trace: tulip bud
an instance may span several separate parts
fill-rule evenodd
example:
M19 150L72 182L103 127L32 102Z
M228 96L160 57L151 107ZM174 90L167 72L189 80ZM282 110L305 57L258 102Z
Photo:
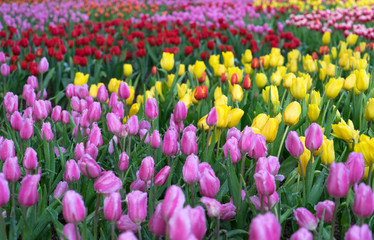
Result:
M199 180L200 186L200 191L202 195L207 197L214 198L218 192L220 187L220 182L219 178L217 178L213 169L205 168Z
M347 160L345 164L349 172L349 183L350 185L354 185L358 183L363 179L365 171L365 165L364 158L362 153L351 152L348 156Z
M61 119L61 106L55 106L55 107L52 112L51 117L54 122L59 122Z
M230 158L233 164L239 162L242 156L238 146L239 146L237 138L233 137L229 138L223 146L224 156L226 160L227 158L228 153L230 150Z
M329 223L331 223L333 216L335 205L334 201L326 200L322 202L319 202L315 207L316 212L316 216L321 220L322 218L323 212L324 214L324 222Z
M348 192L349 188L349 174L347 169L343 163L337 163L333 162L330 166L330 170L327 181L327 185L326 185L329 195L336 198L341 198L346 196Z
M33 135L34 132L33 123L32 119L28 118L27 117L24 121L20 131L20 135L21 139L26 140L30 140ZM0 158L1 160L1 156L0 154Z
M13 94L12 92L7 92L5 95L3 103L3 107L4 107L7 113L11 114L16 111L18 110L18 96Z
M145 219L147 215L147 192L134 191L128 194L127 194L128 214L131 220L138 225L145 220Z
M172 185L167 189L161 209L161 214L164 219L168 220L172 217L175 212L177 212L182 209L185 202L185 196L181 188L175 185Z
M319 149L321 146L323 142L323 134L322 129L317 123L313 123L306 129L305 134L305 144L306 148L312 152Z
M40 176L39 174L37 175L27 175L22 179L21 183L21 187L18 194L18 200L19 204L26 207L30 207L34 205L38 202L38 187L37 187L40 180Z
M301 112L301 107L299 103L295 101L288 105L283 115L283 119L285 124L289 126L294 126L299 120Z
M358 217L363 218L367 218L371 216L374 210L374 194L370 186L365 185L365 183L361 183L355 190L355 195L353 207L353 211Z
M221 203L216 200L212 198L207 197L203 197L200 199L203 204L204 204L207 209L208 215L210 217L220 217L222 213L222 207Z
M144 181L146 181L151 180L154 174L154 160L152 157L148 156L149 157L146 157L142 160L141 165L139 171L139 178Z
M267 212L267 213L263 215L261 214L257 215L252 221L250 225L249 234L249 240L271 239L280 239L281 237L281 226L278 221L276 217L270 212Z
M161 236L165 235L166 231L166 223L164 219L162 218L161 213L162 203L159 203L156 207L155 211L149 221L149 225L148 223L149 229L150 231L157 236L161 237Z
M119 157L118 167L121 172L125 172L128 168L129 162L129 157L126 152L122 152Z
M108 194L110 193L119 191L122 187L122 182L120 178L116 177L114 173L111 171L106 171L95 181L94 186L95 191L99 194Z
M88 118L90 121L91 122L96 122L100 120L101 116L101 107L99 102L93 102L89 107L88 114Z
M11 157L15 157L15 150L14 143L13 141L9 139L5 139L1 144L0 142L0 160L4 162L5 162L7 158Z
M161 144L161 140L160 135L158 130L154 130L151 136L150 143L151 141L151 146L154 150L155 149L159 148Z
M7 63L3 63L0 68L1 75L4 77L8 76L10 73L10 68L8 64Z
M351 226L349 230L346 232L344 240L359 240L363 239L372 240L372 233L367 224L363 224L361 227L356 225Z
M116 192L113 192L106 196L104 200L104 215L107 220L111 222L113 222L119 220L121 216L122 211L121 206L121 197L120 193Z
M78 161L78 165L80 170L83 175L89 178L95 179L96 178L100 175L101 171L101 168L91 156L87 154L84 154L80 160Z
M105 103L108 99L108 92L104 84L102 85L98 88L97 97L96 95L97 100L101 103Z
M5 162L3 166L3 171L5 179L9 182L15 182L19 180L21 176L20 167L19 169L18 161L17 157L8 157Z
M64 180L69 183L76 182L79 180L80 176L80 171L78 165L74 159L72 159L66 162L64 177Z
M65 225L62 231L62 232L65 236L67 239L72 240L81 240L81 237L79 233L79 229L77 234L76 232L75 225L71 223L69 223ZM78 239L76 239L76 236L78 236ZM61 240L65 239L61 237Z
M199 159L196 155L192 154L187 157L185 164L184 163L182 174L183 172L183 177L184 181L188 183L188 184L192 184L199 181Z
M184 102L180 101L176 104L174 111L174 118L178 123L183 121L185 120L187 116L187 112L188 110Z
M85 206L81 195L72 190L68 190L65 194L62 201L63 209L63 216L66 222L76 224L83 221L85 217L86 213L86 208Z
M166 166L160 170L157 174L154 179L154 182L156 186L160 186L164 185L169 175L171 169L170 166Z
M316 217L309 211L305 208L301 207L295 210L294 211L294 216L299 226L299 227L303 228L303 227L311 231L315 230L316 229L318 224L317 221Z
M192 131L186 131L188 132L184 132L184 133L181 140L181 149L183 154L187 156L191 154L197 154L198 149L196 137L196 133Z
M305 228L300 228L298 231L291 235L291 240L313 240L313 234L310 232Z
M190 207L186 207L175 213L168 222L168 235L171 240L184 239L192 239L190 238L195 239L191 231L191 221L189 215L190 211Z
M38 163L37 154L36 152L33 148L29 147L28 147L25 152L23 160L23 167L28 170L33 170L37 167Z
M162 150L163 154L167 156L171 156L177 154L178 150L178 134L175 129L170 129L168 130L167 130L164 136Z
M261 170L254 174L255 184L256 182L257 191L262 195L268 196L272 195L275 191L276 189L274 176L266 170Z
M213 107L210 111L206 119L206 123L210 126L212 126L216 125L218 119L218 115L217 111L215 107Z
M127 131L128 135L132 136L138 134L139 130L139 127L138 118L135 114L134 116L132 116L128 119L126 124L127 124L128 128L127 126Z
M118 240L137 240L136 236L131 232L126 232L121 234L120 234L118 238Z
M304 151L304 147L296 131L291 131L286 139L285 144L286 148L288 151L293 157L298 159L303 153Z
M52 141L54 137L54 136L53 132L51 128L51 124L48 122L44 122L42 126L41 132L41 136L43 140L44 139L48 142Z
M2 207L8 203L10 197L10 193L8 183L3 173L0 173L0 207ZM2 214L1 212L0 214Z
M231 202L229 202L225 204L222 204L221 213L221 219L224 221L230 221L234 216L235 218L236 213L236 209L235 205Z
M108 113L106 116L107 123L107 127L110 132L116 135L120 132L121 125L122 125L120 120L118 116L113 113Z
M254 147L254 135L253 131L251 127L246 126L243 131L240 139L238 145L240 150L244 153L248 153L252 151Z
M54 192L53 197L56 198L56 199L61 197L68 189L68 183L64 181L60 181L56 187L55 191Z
M15 112L11 115L10 122L12 129L18 132L19 131L21 130L23 123L23 119L21 115L17 110L16 112Z
M43 74L48 71L49 65L48 61L44 56L40 61L38 67L38 69L41 74Z
M239 141L241 137L241 133L237 128L233 127L229 129L227 133L226 140L227 141L232 137L236 138Z
M128 231L136 233L138 230L138 226L130 219L128 215L122 215L118 221L117 220L116 225L117 229L121 232L125 232Z
M153 121L154 120L158 117L159 112L157 102L155 98L148 98L145 105L145 114L147 118Z
M69 113L65 110L64 109L61 113L61 120L62 124L65 124L66 125L70 123L70 118Z
M249 75L247 74L244 79L243 82L242 87L244 88L242 89L249 90L251 87L251 80Z
M121 82L119 85L118 91L118 95L121 99L125 100L129 98L130 96L130 90L128 86L125 82Z

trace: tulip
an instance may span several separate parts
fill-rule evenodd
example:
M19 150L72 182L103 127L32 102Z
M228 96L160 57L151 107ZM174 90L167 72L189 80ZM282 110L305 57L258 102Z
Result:
M43 74L48 71L49 65L48 61L44 56L40 61L38 65L38 69L41 74Z
M235 84L232 89L231 92L233 102L236 102L240 103L242 101L243 97L243 91L240 85L236 84Z
M32 148L31 149L30 147L26 149L23 160L23 167L28 170L33 170L37 167L38 163L37 155L36 151Z
M98 88L97 97L96 95L97 100L101 103L105 103L108 99L108 92L104 84L102 85Z
M38 202L38 190L37 186L40 180L40 176L39 174L37 175L27 175L22 179L21 183L21 187L18 194L18 201L21 205L26 207L30 207L34 205Z
M15 112L11 115L10 122L12 129L18 132L22 128L23 120L22 116L21 115L17 110L16 112Z
M81 237L79 233L78 227L77 226L77 230L74 225L75 224L69 223L65 225L62 231L66 238L70 240L81 240ZM61 237L61 240L65 239ZM75 237L78 236L78 239ZM78 232L75 231L78 230Z
M7 92L5 95L3 102L3 106L5 109L7 113L11 114L18 110L18 96L13 94L12 92Z
M200 240L203 239L207 229L206 226L206 219L204 209L200 206L198 206L194 208L189 208L189 206L185 207L189 209L189 216L191 223L191 231L194 236L198 239Z
M63 216L66 222L76 224L83 221L85 217L86 213L86 208L85 206L81 195L72 190L68 190L65 194L62 201L63 209Z
M133 70L133 69L131 64L124 64L123 67L123 71L125 76L128 77L132 74Z
M108 194L110 193L119 191L122 187L122 180L115 176L115 174L111 171L106 171L95 181L94 186L95 191L99 194Z
M324 45L328 45L330 43L331 33L328 31L327 31L323 34L322 38L322 42Z
M344 239L347 240L372 240L372 233L367 224L362 224L364 225L360 226L355 225L351 226L349 230L346 232L345 237Z
M56 187L55 191L54 192L53 197L56 198L56 199L61 197L68 189L68 183L64 181L60 181Z
M234 56L233 52L229 51L225 52L222 52L222 54L224 61L224 65L226 68L233 67L234 65Z
M120 234L118 238L118 240L137 240L137 239L133 233L131 232L127 232Z
M291 240L313 240L313 234L310 232L305 228L301 228L293 234L291 236Z
M327 83L325 87L326 91L325 93L328 98L330 99L334 99L339 93L342 88L344 83L344 79L342 78L334 79L336 78L331 78L329 82Z
M177 154L178 148L178 143L177 139L178 134L175 129L170 129L168 130L167 130L164 136L162 150L163 154L167 156L171 156Z
M365 111L365 115L364 115L366 120L369 121L370 121L374 120L374 98L370 98L367 103L366 106Z
M271 86L267 86L266 88L262 90L262 95L265 103L268 104L269 98L273 104L279 103L278 88L276 86L272 85Z
M106 196L104 200L104 210L103 208L105 218L109 221L112 222L119 220L121 216L122 211L121 206L121 195L117 192L113 192Z
M54 136L53 132L51 128L51 124L48 122L44 122L46 123L43 123L41 131L41 135L42 139L44 139L48 142L49 142L53 140Z
M87 84L89 76L89 74L84 75L84 74L80 72L76 72L74 81L74 85L81 86L85 84Z
M196 137L196 133L192 131L187 131L182 135L181 144L181 150L183 154L187 156L191 154L197 154L198 149Z
M308 115L309 119L313 122L316 122L318 119L320 112L320 110L317 104L309 104L308 107Z
M139 127L138 118L135 114L134 116L132 116L128 119L127 123L126 123L128 127L127 126L127 131L128 135L132 136L137 134L139 131Z
M269 143L273 142L275 139L277 135L279 126L279 121L275 118L269 118L269 119L265 124L262 130L261 129L261 134L266 138L266 142Z
M255 141L254 142L255 135L251 127L246 126L243 131L239 141L238 144L240 150L244 153L248 153L252 151L253 150Z
M129 231L135 233L138 231L138 226L130 219L128 215L122 215L118 221L117 220L116 225L117 229L121 232L124 232Z
M144 181L146 181L151 180L154 174L154 160L152 157L148 156L142 160L141 165L139 171L139 178Z
M222 213L222 207L221 203L220 203L216 200L212 198L207 197L203 197L200 199L203 204L204 204L207 209L208 215L210 217L220 217Z
M66 162L64 177L64 180L69 183L76 182L79 180L80 176L80 171L78 165L74 159L72 159Z
M3 173L0 173L0 208L7 204L9 200L10 196L9 185L8 187L8 182L5 177ZM1 212L0 214L2 214Z
M223 148L225 159L227 159L228 150L229 152L230 150L230 158L233 164L241 160L241 156L242 158L241 153L238 146L238 140L234 137L232 137L228 140L227 140L223 147Z
M17 157L8 157L5 162L3 166L3 171L5 179L9 182L15 182L19 180L21 176L20 167L19 169L18 161Z
M154 149L156 149L160 147L161 143L161 138L158 130L154 130L151 136L150 143L151 141L151 147Z
M174 66L174 54L171 53L163 52L162 58L160 62L161 67L165 70L168 71L172 70L172 69Z
M268 80L267 81L267 76L263 73L257 73L256 75L255 82L256 80L256 84L258 88L262 88L265 87L266 84Z
M292 96L299 100L305 99L303 98L305 97L307 90L307 83L305 79L300 77L296 78L295 77L292 81L291 88L291 92Z
M182 209L185 202L185 196L181 188L175 185L171 185L167 190L164 199L163 204L162 202L161 213L162 217L166 220L168 220L172 217L174 213L179 211Z
M10 68L8 64L7 63L3 63L0 68L1 75L4 77L8 76L10 73Z
M317 221L316 217L309 211L305 208L301 207L294 210L294 216L300 228L305 228L311 231L314 231L317 227L318 224Z
M230 128L234 127L238 125L241 119L244 114L244 111L242 109L238 108L233 108L235 109L230 110L227 117L227 127Z
M206 67L204 62L202 61L198 61L198 59L195 63L193 70L194 76L198 79L200 79L203 74L205 71Z
M333 216L335 204L334 202L329 200L324 200L326 201L320 202L315 206L316 214L316 215L321 221L322 217L322 216L324 212L324 222L329 223L331 223Z
M334 143L333 140L325 139L324 139L321 147L320 150L322 150L321 157L321 162L327 165L328 167L335 159Z
M349 174L347 169L343 163L335 163L333 162L330 167L330 170L327 181L327 190L330 196L334 197L335 198L341 198L346 196L348 192L349 188Z
M153 121L153 120L157 118L159 113L157 102L155 98L148 98L145 105L145 114L147 117L148 118Z
M170 166L166 166L160 170L156 175L154 179L154 182L156 186L160 186L164 185L169 175L171 169Z
M348 156L347 160L345 164L349 172L349 183L350 185L354 185L358 183L363 179L365 171L365 166L364 157L362 153L351 152Z
M310 150L312 152L319 149L321 146L323 142L323 134L322 129L317 123L313 123L306 129L305 134L305 144L306 148Z
M344 81L343 89L347 91L350 91L355 87L356 83L356 75L357 74L353 73L349 75Z
M90 106L88 110L88 118L90 121L91 122L96 122L100 120L101 116L101 107L99 102L93 102Z
M5 162L7 158L14 157L15 157L15 150L14 143L13 141L9 139L5 139L2 143L0 141L0 160L4 162Z
M264 215L260 214L255 217L252 221L250 225L249 234L249 240L274 239L274 240L282 238L281 237L281 226L278 221L276 217L270 212L269 212L265 214Z
M299 120L301 112L301 107L299 103L295 101L294 101L287 106L285 111L283 115L283 119L284 123L288 126L294 126Z
M121 172L125 172L128 168L129 164L129 157L126 152L122 152L119 157L118 168Z
M216 125L218 119L218 115L217 111L215 107L213 107L210 111L206 119L206 123L210 126L212 126Z
M269 172L265 170L261 170L254 174L255 184L256 182L257 191L262 195L268 196L272 195L275 191L275 189L276 189L274 176L269 173Z
M331 135L333 135L333 136L343 140L348 143L352 143L353 141L357 143L358 141L358 139L359 131L354 129L353 123L349 121L348 124L342 119L340 120L342 121L338 124L332 124L332 128L333 132Z
M298 159L303 153L304 152L304 148L303 144L300 139L297 132L295 131L291 131L288 135L287 140L286 138L285 144L286 148L288 151L293 157Z
M161 213L162 203L159 203L156 207L155 211L150 219L148 224L149 228L150 231L157 236L161 237L161 236L165 235L166 231L166 223L164 219L162 218Z
M257 196L251 196L250 199L251 201L255 206L257 210L262 211L269 211L269 206L271 210L275 205L275 204L279 202L279 197L276 191L273 194L268 197L267 196L259 195L259 197ZM243 193L242 192L242 197L244 201L245 193L243 198ZM264 198L262 199L263 203L262 205L261 203L261 198ZM263 209L261 210L261 205Z
M121 82L119 85L118 92L119 99L120 98L124 100L128 99L130 96L130 91L128 86L125 82Z
M66 125L70 123L70 118L69 113L65 110L64 109L61 113L61 120L62 124L65 124Z
M187 112L188 110L185 104L181 101L179 101L176 105L174 111L174 118L178 123L184 121L187 116Z
M236 209L235 205L232 202L228 202L230 203L222 204L221 211L221 219L224 221L230 221L234 216L235 218L236 213Z
M192 154L187 157L185 164L184 163L182 174L183 172L183 178L186 183L191 184L198 182L199 182L199 159L196 155Z
M374 210L374 194L370 186L364 185L366 184L362 183L355 189L355 195L353 207L353 211L358 217L363 218L367 218L371 216Z
M358 91L363 92L367 90L369 86L370 74L367 74L365 70L366 69L361 69L356 72L356 79L357 79L356 83L356 87Z
M140 225L140 223L144 221L147 215L147 192L134 191L128 194L127 194L128 214L130 218L135 224Z
M210 169L206 168L202 173L199 180L200 185L200 189L201 195L202 195L206 197L214 198L218 192L220 187L220 182L219 178L217 178L213 169Z
M189 239L194 236L193 235L191 231L191 221L189 215L190 210L187 206L186 208L182 209L174 214L171 218L168 223L168 235L171 240L185 239Z
M108 113L106 116L107 123L107 127L110 132L116 135L117 134L120 132L121 125L122 125L118 116L117 116L113 113Z
M25 118L22 126L20 130L20 135L21 139L26 140L30 140L33 135L34 128L33 127L33 123L32 119L28 118ZM1 153L0 154L0 158L2 161L1 157ZM1 149L0 151L1 152Z

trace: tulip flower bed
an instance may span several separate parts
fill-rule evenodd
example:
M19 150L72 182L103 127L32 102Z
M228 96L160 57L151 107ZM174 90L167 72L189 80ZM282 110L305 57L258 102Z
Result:
M311 32L292 26L322 16L321 21L341 21L340 14L359 22L372 11L360 3L339 8L329 2L323 3L320 10L315 9L316 4L297 0L288 4L281 1L255 2L144 1L131 3L126 1L55 1L42 3L0 3L0 27L1 103L0 150L0 239L187 239L293 239L372 239L374 200L373 186L374 138L372 123L374 116L374 96L372 76L373 48L368 27L361 35L353 25L344 33L316 24L306 25L323 33Z

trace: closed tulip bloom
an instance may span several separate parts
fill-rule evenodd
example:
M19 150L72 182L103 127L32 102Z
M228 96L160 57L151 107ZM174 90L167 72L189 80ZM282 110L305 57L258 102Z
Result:
M182 135L181 144L181 150L183 154L187 156L191 154L197 154L198 146L197 147L196 133L192 131L187 131Z
M320 112L320 110L317 104L309 104L308 107L308 115L309 119L313 122L316 122L318 119Z
M374 98L370 98L367 103L366 105L365 112L365 118L367 121L371 121L374 120Z
M131 220L138 225L145 220L145 219L147 215L147 193L145 192L138 191L134 191L126 195L127 196L128 214Z
M205 212L203 208L204 207L198 206L194 208L190 208L189 206L185 207L189 209L189 216L191 223L191 231L194 236L195 237L200 240L204 238L207 229L206 225L206 221Z
M154 174L154 160L152 157L148 156L149 157L146 157L142 160L141 165L139 171L139 178L144 181L146 181L151 180Z
M345 164L349 172L349 183L350 185L354 185L358 183L363 179L365 172L365 165L364 158L362 153L351 152L348 156L348 157Z
M196 155L192 154L187 157L185 164L184 163L182 174L183 172L183 178L186 183L191 184L198 182L199 180L199 159Z
M70 118L69 113L65 110L64 109L61 113L61 120L62 124L66 124L65 125L70 123Z
M231 92L233 102L241 102L243 98L243 91L240 85L239 84L235 84L232 89Z
M325 93L328 98L330 99L334 99L339 93L342 88L344 83L344 79L342 78L337 78L339 79L333 78L332 77L328 83L327 83L325 87L326 91Z
M34 132L33 123L32 119L28 118L27 117L24 121L20 131L20 136L22 140L28 140L32 137ZM1 160L1 155L0 158Z
M3 63L0 68L1 75L4 77L8 76L10 73L10 68L8 64L7 63Z
M164 136L162 150L163 154L167 156L171 156L177 154L178 148L178 134L175 129L170 129L168 130L167 130Z
M316 123L313 123L306 129L305 134L305 144L306 148L312 152L319 149L321 146L323 142L323 134L321 126Z
M116 192L113 192L106 196L104 200L104 210L103 208L105 218L109 221L112 222L116 221L120 219L122 213L121 204L121 197L120 193Z
M263 135L259 134L255 134L254 136L254 140L255 144L253 149L248 153L248 156L253 158L256 159L263 157L267 155L266 139Z
M128 215L122 215L118 221L116 222L116 226L119 231L121 232L125 232L129 231L135 233L138 231L138 226L130 219Z
M126 123L128 127L127 128L127 133L131 136L138 134L139 130L139 125L138 118L135 114L134 116L132 116L128 119L127 123Z
M106 116L107 123L107 127L110 132L116 135L117 134L120 132L120 129L122 125L120 120L118 116L113 113L108 113Z
M236 213L236 209L235 205L231 202L229 202L225 204L222 204L221 213L221 219L224 221L228 221L235 217Z
M165 235L166 231L166 223L164 219L162 218L161 213L162 203L159 203L156 207L155 211L150 219L148 224L149 228L150 231L157 236L161 237L161 236Z
M124 172L128 169L129 163L129 157L126 152L122 152L119 157L118 167L120 171Z
M158 106L157 102L155 98L148 98L145 105L145 114L148 119L153 120L157 118L159 113Z
M74 158L78 160L80 160L85 153L85 149L84 144L83 142L79 143L78 143L75 148L74 151Z
M262 90L262 95L265 103L268 104L269 98L273 104L275 104L279 102L278 89L276 86L272 85L271 86L267 86L266 88Z
M328 45L330 43L331 33L328 31L327 31L323 34L322 38L322 42L324 45Z
M13 94L12 92L7 92L5 95L3 102L3 106L5 109L7 113L11 114L18 110L18 96Z
M281 226L278 221L276 217L270 212L267 212L265 215L259 214L254 218L252 220L249 231L249 240L260 240L264 239L279 240L281 237Z
M38 202L38 184L40 180L40 176L39 174L37 175L27 175L22 179L21 183L21 187L18 194L18 200L19 204L26 207L30 207L34 205Z
M328 166L334 161L335 161L335 157L334 144L333 140L325 139L324 138L323 143L320 149L322 150L321 157L321 161Z
M72 190L68 190L65 194L62 201L63 209L63 216L66 222L76 224L83 221L85 217L86 213L86 208L84 204L84 202L81 195Z
M189 215L189 208L187 207L183 209L182 209L174 214L168 222L168 235L171 240L185 239L189 239L194 236L193 235L191 231L191 221ZM193 238L191 239L195 239L197 238Z
M21 115L17 110L16 112L15 112L11 115L10 122L12 129L18 132L19 131L21 130L23 123L23 119Z
M174 66L174 54L165 52L163 52L162 58L160 62L161 67L165 70L168 71L172 70Z
M355 195L353 207L353 211L358 217L363 218L367 218L371 216L374 210L374 194L370 186L366 185L365 183L361 183L355 190Z
M90 106L88 110L88 118L90 121L91 122L96 122L100 120L101 116L101 107L99 102L93 102Z
M16 156L15 155L15 150L14 143L13 141L9 139L5 139L1 144L0 142L0 160L4 162L5 162L7 158Z
M243 131L238 143L239 149L244 153L248 153L252 151L253 150L255 141L254 142L255 136L255 135L251 127L246 126Z
M46 123L43 123L41 131L41 135L42 139L44 139L48 142L49 142L53 140L54 136L53 132L51 128L51 124L48 122L44 122Z
M300 100L304 99L307 91L307 83L305 79L300 77L298 77L292 79L291 92L292 96L299 100Z
M285 124L289 126L293 126L298 123L300 117L301 111L301 107L299 103L295 101L294 101L287 106L285 111L283 115L283 120Z
M171 169L170 166L166 166L160 170L156 175L154 179L154 182L156 186L160 186L164 185L169 175Z
M123 67L124 74L127 78L128 77L132 74L133 70L133 69L131 64L124 64Z
M244 111L242 109L238 108L234 108L229 111L227 118L227 128L231 128L234 127L238 125L241 119L244 114Z
M329 200L324 200L326 201L320 202L315 206L316 214L316 215L321 221L323 213L324 211L324 222L329 223L331 223L333 217L334 207L335 209L335 204L334 202Z
M265 86L267 82L267 76L263 73L257 73L256 75L255 82L256 80L256 84L258 88L262 88L265 87Z
M279 123L277 119L275 118L269 118L269 119L266 123L261 131L261 134L266 138L266 142L268 143L272 143L275 139L277 135L279 126Z
M70 223L69 223L65 225L62 231L62 232L66 237L69 240L80 240L81 238L80 234L79 233L79 229L77 234L76 231L74 224ZM61 237L61 240L65 239L62 237ZM78 236L78 239L76 239L76 236Z
M260 170L260 171L254 174L254 177L256 185L257 191L262 195L268 196L272 195L275 191L276 188L274 176L266 170Z
M5 162L2 169L4 174L5 179L9 182L15 182L19 180L21 176L20 167L19 169L18 161L17 157L8 157Z
M5 177L3 173L0 173L0 207L2 207L8 203L10 196L10 194L8 182Z
M176 105L174 111L174 117L175 121L180 122L184 121L185 120L187 116L187 112L188 110L185 104L181 101L179 101Z
M105 103L108 99L108 92L104 84L102 85L98 88L97 97L96 95L97 100L101 103Z
M128 231L128 232L123 233L119 235L118 240L137 240L136 235L135 237L134 233Z
M221 203L216 200L213 198L206 197L202 197L200 200L204 205L207 209L207 213L209 217L220 217L222 213L222 207Z
M185 201L185 196L181 188L175 185L171 185L167 190L163 201L161 209L161 213L162 217L166 220L168 220L172 217L175 212L177 212L183 208Z
M346 232L344 240L372 240L372 233L368 225L366 224L361 225L363 226L359 226L355 225L351 226L349 230Z
M236 138L239 141L241 137L241 133L240 130L236 129L238 128L233 127L229 129L227 133L226 140L226 141L230 139L232 137Z
M299 227L303 228L303 227L311 231L315 230L317 227L318 223L316 217L308 210L305 208L301 207L294 210L294 216L299 226Z
M124 100L128 99L130 96L130 90L127 84L128 83L122 82L119 84L118 93L119 98L123 99Z
M235 137L231 137L230 139L226 141L226 142L223 146L223 148L225 159L227 159L228 153L229 151L230 153L230 158L233 164L240 161L241 157L241 153L238 146L238 141Z
M64 180L69 183L76 182L79 180L80 176L80 171L78 165L74 159L72 159L66 162L64 177Z
M158 130L154 130L151 136L150 143L151 141L151 147L154 149L156 149L160 147L161 145L161 138Z
M337 163L333 162L330 167L330 171L328 176L326 188L330 196L337 198L341 198L346 196L348 192L349 188L349 174L347 169L343 163Z
M293 234L291 236L291 240L313 240L313 234L305 228L301 228Z
M347 91L350 91L355 87L356 83L356 75L357 74L353 73L351 74L344 80L343 89Z
M28 147L25 152L23 160L23 167L28 170L33 170L37 167L38 163L37 154L36 152L33 148L29 147Z
M301 141L297 132L295 131L291 131L288 135L286 139L285 144L286 148L291 155L295 158L299 158L303 153L304 151L304 147Z
M369 86L370 76L370 74L367 74L365 70L366 69L361 69L356 72L356 88L361 92L363 92L367 90Z
M59 198L67 191L69 187L68 188L68 183L64 181L60 181L57 185L53 195L53 197L57 199L58 198Z
M210 111L206 119L206 123L210 126L212 126L216 125L218 119L218 115L217 111L215 107L213 107Z
M95 191L99 194L108 194L110 193L119 191L122 187L122 183L121 179L116 176L115 175L112 171L106 171L95 181L94 186Z
M38 65L38 69L41 74L43 74L48 71L49 65L48 61L44 56L40 61Z
M213 169L206 168L202 173L199 180L200 184L200 191L203 196L207 197L214 198L218 192L220 188L220 182L219 178L217 178Z

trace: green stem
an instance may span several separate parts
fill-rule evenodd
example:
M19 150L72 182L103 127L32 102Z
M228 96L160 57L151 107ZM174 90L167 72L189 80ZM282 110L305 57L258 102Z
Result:
M244 154L241 161L240 176L239 176L240 180L239 187L239 197L238 199L242 199L241 196L242 187L243 181L243 177L244 179L243 173L244 175L244 171L245 163L246 155ZM242 202L240 200L238 201ZM231 164L230 162L229 164ZM242 176L243 176L242 178L241 176Z
M334 236L335 226L336 217L338 209L339 202L339 198L335 198L335 206L333 216L332 222L331 223L331 227L330 240L333 240Z
M325 107L323 115L322 117L321 126L323 125L324 121L327 111L328 107L329 107L330 99L329 99L326 105L326 109Z
M216 158L218 159L220 144L220 133L218 130L218 141L217 145Z
M301 161L299 157L298 159L301 171L303 182L303 194L304 202L306 202L306 187L305 178L305 174L303 168L302 162Z
M101 194L99 194L97 198L95 213L94 220L94 238L92 238L96 240L98 235L98 227L97 229L98 222L98 218L100 203Z
M129 140L128 151L128 155L130 155L131 151L131 136L129 136Z
M114 240L115 240L115 223L114 220L111 224L111 228L112 226L111 231L111 239Z
M3 210L4 209L0 208L0 220L3 236L3 238L6 240L8 239L6 233L6 229L5 222L3 216Z
M138 226L138 234L139 240L142 240L141 231L141 227L139 223Z
M190 184L191 196L191 205L193 209L194 206L194 195L193 184L194 183Z
M29 208L25 207L24 210L23 214L24 218L23 225L22 233L23 239L27 239L25 238L25 234L24 231L25 233L26 224L27 210Z
M360 226L362 226L364 222L364 219L360 217L359 220Z
M4 90L3 88L4 93L4 97L3 95L4 98L6 94L6 78L4 75L3 79L4 85L3 86Z
M372 172L373 168L373 164L371 164L369 168L368 178L367 181L367 185L371 186L371 182L372 174L373 170Z
M278 160L282 149L282 148L285 138L289 129L289 126L287 126L282 138L278 152L277 156Z
M43 74L41 74L41 86L40 87L41 91L40 98L43 99L43 86L44 88L43 83Z
M217 217L216 222L216 239L219 240L220 239L220 235L219 231L220 227L220 217Z
M208 159L208 148L209 144L210 130L210 126L208 129L207 141L206 146L206 153Z
M75 236L77 240L79 239L79 232L78 225L76 224L74 224L75 228Z
M264 197L265 196L261 195L261 200L260 198L261 204L261 212L263 215L264 211Z
M12 212L11 210L12 214L12 225L14 232L13 231L14 237L15 239L17 235L17 232L16 220L15 203L15 183L11 183L12 187ZM11 239L11 237L8 238ZM11 234L11 231L10 232Z

